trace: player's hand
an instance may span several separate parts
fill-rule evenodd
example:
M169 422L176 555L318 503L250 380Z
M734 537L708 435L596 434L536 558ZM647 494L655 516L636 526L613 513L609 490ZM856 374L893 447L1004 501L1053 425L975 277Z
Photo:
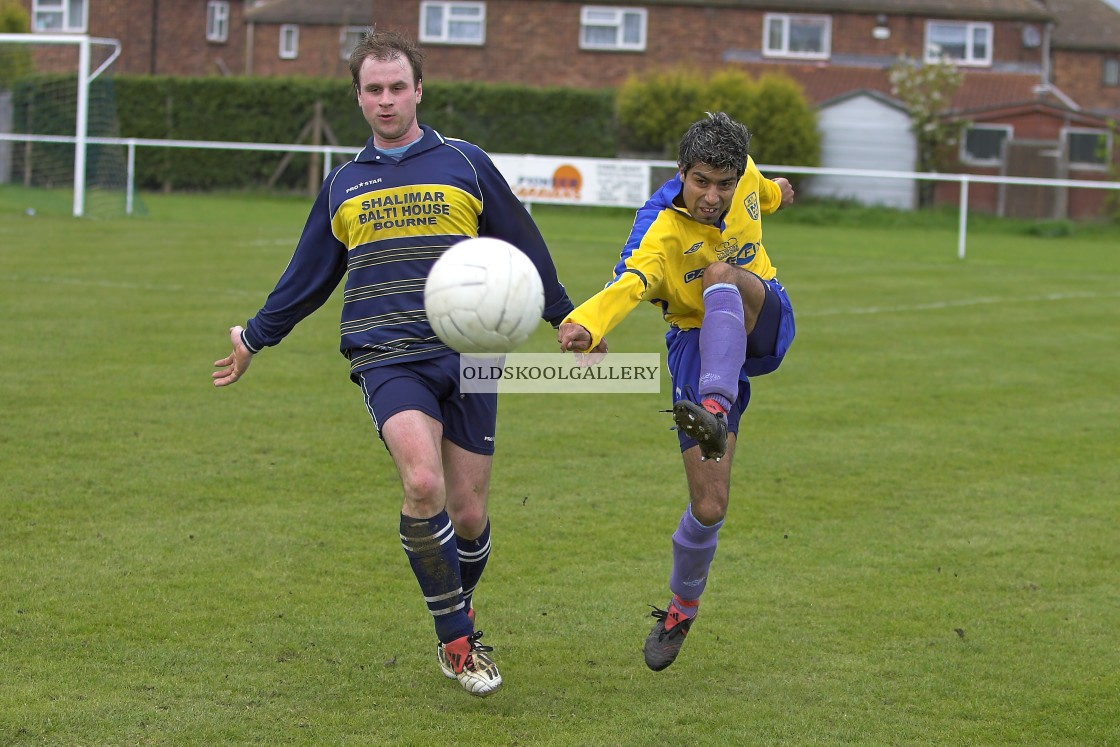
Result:
M232 352L226 357L214 362L214 366L221 369L212 373L213 382L215 386L220 387L235 383L247 370L252 360L252 353L241 340L242 327L236 325L230 329L230 338L232 346Z
M795 198L795 192L789 181L783 177L775 177L772 181L779 186L781 193L781 207L785 207L793 203Z
M600 363L607 357L608 347L605 336L594 348L586 352L578 352L574 353L577 365L586 368Z
M574 351L579 352L587 352L592 340L590 332L580 324L566 322L559 325L557 332L557 340L562 352Z

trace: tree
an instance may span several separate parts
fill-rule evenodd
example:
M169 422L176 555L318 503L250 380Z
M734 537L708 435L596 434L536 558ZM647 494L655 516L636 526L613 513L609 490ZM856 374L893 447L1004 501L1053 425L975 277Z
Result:
M904 56L890 67L889 76L893 95L907 106L911 121L911 131L916 137L918 151L917 165L918 171L935 172L948 167L952 147L957 144L960 123L949 122L943 117L954 95L963 81L963 74L946 60L923 64ZM932 205L935 182L922 180L919 187L919 206Z

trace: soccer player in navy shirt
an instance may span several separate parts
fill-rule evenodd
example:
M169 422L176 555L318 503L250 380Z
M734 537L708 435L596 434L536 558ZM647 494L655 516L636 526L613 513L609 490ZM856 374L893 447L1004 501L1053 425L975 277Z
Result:
M474 626L473 595L491 548L487 503L497 409L497 393L461 393L458 355L438 339L424 314L423 289L430 267L451 244L474 236L493 236L513 244L531 257L546 289L543 318L556 326L573 309L539 231L487 154L468 142L446 138L417 120L417 106L422 100L422 53L411 39L389 30L368 32L351 55L350 66L357 101L373 135L355 159L331 171L313 205L291 261L261 309L244 325L230 328L231 354L215 363L213 383L220 387L238 382L259 350L279 343L297 323L322 305L345 276L340 347L379 435L391 455L403 486L399 537L436 627L438 664L446 677L457 679L470 694L486 696L501 686L501 676Z

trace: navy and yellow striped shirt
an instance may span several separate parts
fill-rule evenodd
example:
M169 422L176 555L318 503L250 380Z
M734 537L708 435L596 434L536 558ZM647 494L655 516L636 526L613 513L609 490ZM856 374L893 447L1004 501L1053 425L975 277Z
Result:
M472 143L446 138L422 124L423 137L398 158L376 150L371 139L354 160L337 168L328 176L312 208L291 261L262 308L246 325L242 338L253 353L278 343L304 318L325 303L345 275L340 350L350 360L351 375L374 366L420 360L450 353L436 336L424 313L423 288L432 265L448 247L468 237L489 236L505 240L528 254L541 276L546 294L542 317L556 325L573 308L539 230L486 153Z

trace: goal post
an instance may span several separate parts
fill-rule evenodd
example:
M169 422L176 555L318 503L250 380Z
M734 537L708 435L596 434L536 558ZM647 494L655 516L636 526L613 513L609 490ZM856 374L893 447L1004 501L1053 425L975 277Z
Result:
M8 94L8 122L0 121L0 147L8 146L7 158L0 157L0 164L10 171L18 160L23 167L25 184L31 184L34 167L31 155L35 144L64 144L73 146L72 163L66 171L72 170L72 214L79 218L87 213L87 193L91 136L91 85L121 54L120 40L77 35L18 33L0 33L0 95ZM74 123L73 135L52 132L50 112L44 112L36 119L19 109L19 102L12 97L13 90L22 83L50 73L74 76L73 92L68 89L51 105L68 109L66 120L72 115ZM58 186L56 177L39 175L48 186ZM24 149L17 157L14 145L22 142ZM9 178L0 168L0 184ZM115 110L106 114L115 122ZM100 131L97 135L111 135L117 133ZM51 53L68 48L69 52Z

